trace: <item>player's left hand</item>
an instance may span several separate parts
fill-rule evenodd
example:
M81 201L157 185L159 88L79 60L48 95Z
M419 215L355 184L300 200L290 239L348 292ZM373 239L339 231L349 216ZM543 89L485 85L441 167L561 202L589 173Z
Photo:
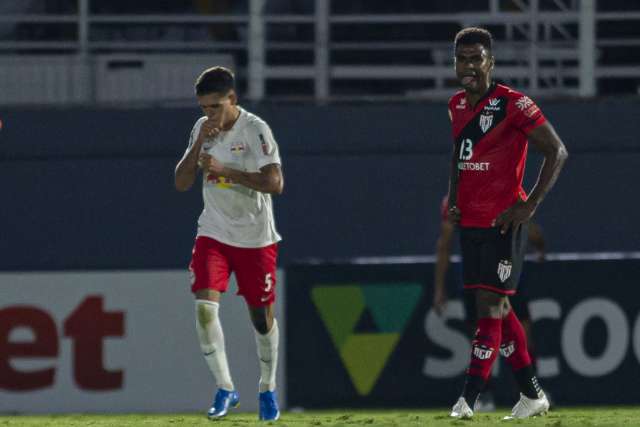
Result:
M500 228L500 233L505 234L509 229L511 227L515 228L519 225L529 220L533 215L535 211L535 207L520 199L516 203L504 211L493 221L492 226Z
M224 175L225 166L221 163L213 156L206 153L202 153L199 157L198 164L203 170L205 173L210 174L215 176L219 176Z

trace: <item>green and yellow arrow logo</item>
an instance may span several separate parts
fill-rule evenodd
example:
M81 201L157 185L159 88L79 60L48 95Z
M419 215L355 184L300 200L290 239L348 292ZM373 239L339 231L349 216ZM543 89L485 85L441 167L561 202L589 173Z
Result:
M354 385L359 395L368 395L373 388L391 354L395 348L420 297L422 285L410 283L393 283L362 286L355 284L315 286L312 290L312 298ZM361 325L366 325L368 330L361 332L357 331Z

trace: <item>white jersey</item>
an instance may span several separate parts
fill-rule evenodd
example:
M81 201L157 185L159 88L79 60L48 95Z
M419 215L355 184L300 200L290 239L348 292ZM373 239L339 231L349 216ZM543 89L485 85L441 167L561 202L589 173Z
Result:
M278 242L281 238L275 227L271 196L230 181L228 178L205 175L203 179L203 192L204 208L199 218L197 235L210 237L228 245L247 248L259 248ZM223 132L213 139L205 139L201 151L212 155L225 166L245 172L257 172L267 164L281 164L278 147L274 139L270 128L262 119L240 108L240 115L231 129ZM193 145L199 134L202 123L206 120L206 116L200 118L193 127L188 147Z

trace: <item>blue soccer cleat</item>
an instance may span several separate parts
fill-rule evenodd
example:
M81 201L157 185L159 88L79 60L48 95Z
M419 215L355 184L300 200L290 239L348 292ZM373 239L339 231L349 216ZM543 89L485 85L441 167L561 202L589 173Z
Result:
M277 396L275 391L268 391L259 393L259 419L265 421L274 421L279 419L280 413L277 401Z
M230 391L219 389L216 394L212 405L207 414L210 419L214 419L221 418L226 416L230 408L237 408L239 405L239 394L235 391Z

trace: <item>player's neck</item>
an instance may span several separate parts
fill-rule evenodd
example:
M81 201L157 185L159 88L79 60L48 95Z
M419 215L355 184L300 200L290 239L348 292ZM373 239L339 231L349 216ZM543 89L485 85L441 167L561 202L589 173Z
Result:
M223 124L222 129L223 131L227 131L233 128L233 127L237 121L240 115L240 109L236 106L235 105L232 114L232 118L225 123Z
M478 88L479 90L471 92L472 91L465 90L465 95L469 104L473 107L475 107L479 101L483 99L489 92L492 89L493 85L491 81L488 81L484 87Z

